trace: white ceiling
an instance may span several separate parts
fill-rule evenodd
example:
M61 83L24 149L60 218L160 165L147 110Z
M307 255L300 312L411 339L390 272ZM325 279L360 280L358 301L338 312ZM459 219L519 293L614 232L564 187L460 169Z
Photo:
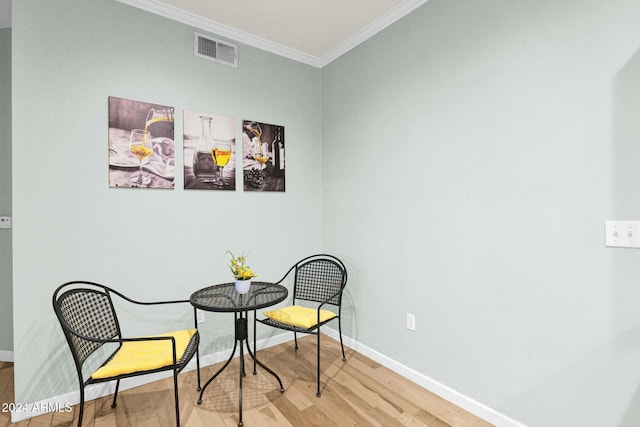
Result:
M428 0L219 0L115 0L124 3L235 41L256 47L298 61L319 67L324 66L423 4ZM11 27L11 0L0 0L0 28Z
M311 65L322 67L421 5L428 0L220 0L116 0L123 3L131 5L236 41L256 47Z

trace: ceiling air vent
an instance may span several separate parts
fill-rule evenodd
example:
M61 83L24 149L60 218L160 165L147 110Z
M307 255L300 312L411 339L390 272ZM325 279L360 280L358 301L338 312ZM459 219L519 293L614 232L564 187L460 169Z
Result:
M195 33L195 55L198 57L203 58L234 67L237 67L237 46L221 41L199 33Z

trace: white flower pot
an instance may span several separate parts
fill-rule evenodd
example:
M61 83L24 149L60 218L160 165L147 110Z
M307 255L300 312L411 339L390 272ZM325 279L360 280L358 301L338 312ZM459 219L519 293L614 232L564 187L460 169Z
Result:
M237 280L235 281L235 285L236 291L240 294L245 294L249 292L251 284L251 280Z

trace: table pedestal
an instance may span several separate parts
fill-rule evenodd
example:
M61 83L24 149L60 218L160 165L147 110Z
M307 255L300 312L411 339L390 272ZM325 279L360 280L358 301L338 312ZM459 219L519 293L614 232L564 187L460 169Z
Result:
M262 363L257 359L255 354L251 350L248 339L248 331L247 312L241 312L235 314L235 338L234 347L231 355L225 363L205 384L200 391L200 395L197 403L202 404L202 397L208 385L229 365L235 354L239 342L240 351L239 356L240 360L239 379L239 418L238 427L243 426L242 410L243 390L243 378L245 375L244 350L244 343L246 342L248 352L254 361L254 370L253 375L257 374L255 367L255 362L259 365L273 376L278 382L280 386L280 393L284 392L282 381L277 374Z

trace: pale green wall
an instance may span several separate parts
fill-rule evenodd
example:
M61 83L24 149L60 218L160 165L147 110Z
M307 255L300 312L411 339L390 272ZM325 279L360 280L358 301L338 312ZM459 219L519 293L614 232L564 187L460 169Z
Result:
M11 29L0 29L0 216L11 215L12 210L11 195L11 68ZM0 351L13 351L12 314L12 229L0 229Z
M358 341L502 413L531 426L640 426L640 251L604 248L604 219L640 219L640 1L583 1L431 0L417 10L323 69L323 249L343 255L351 266L349 287L358 314L348 334ZM405 329L406 312L416 314L416 333Z
M14 75L14 262L16 402L43 399L76 389L68 355L50 308L50 293L61 281L82 277L107 282L136 296L172 297L184 295L205 284L226 279L224 249L248 247L265 278L275 277L300 254L322 249L345 258L350 270L346 335L521 422L533 426L634 426L640 424L640 324L639 251L603 248L603 220L639 218L640 183L640 4L637 0L579 1L433 0L320 71L241 45L238 70L192 58L193 29L113 2L75 0L57 4L23 0L13 4ZM108 190L105 146L107 95L162 103L187 108L282 123L287 127L287 192L280 195L175 191ZM203 336L224 336L205 343L205 353L229 347L228 324L213 325L208 318ZM269 208L272 228L256 236L251 225ZM138 252L138 229L127 222L133 214L149 223ZM417 332L405 330L405 313L416 313ZM221 217L231 224L214 234L207 225ZM140 272L140 263L152 266ZM270 252L277 241L279 253Z
M107 283L137 299L187 298L193 291L210 284L231 279L225 250L248 251L252 267L265 279L277 280L299 257L320 251L321 189L320 149L321 125L321 70L245 46L240 46L238 69L194 57L193 48L194 29L113 1L91 0L52 2L21 0L13 3L13 126L14 292L15 402L33 402L78 389L72 363L51 307L51 294L57 286L67 280L82 279ZM241 119L252 119L286 126L287 185L285 193L185 191L180 177L174 190L108 189L107 111L109 95L175 106L177 114L176 141L182 143L182 110L186 109L235 116L239 136ZM225 350L232 346L232 317L211 315L203 326L203 353ZM178 150L177 163L181 168L183 155Z

